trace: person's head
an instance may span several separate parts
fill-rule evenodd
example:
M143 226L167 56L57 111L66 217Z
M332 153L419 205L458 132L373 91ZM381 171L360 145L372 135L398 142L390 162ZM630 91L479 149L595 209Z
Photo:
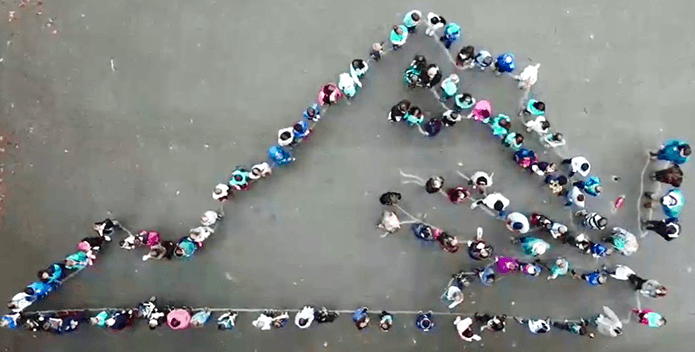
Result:
M12 310L17 308L17 305L13 302L8 302L9 303L7 305L8 309Z
M597 222L598 226L602 228L606 226L607 226L608 221L605 217L601 217Z
M50 274L45 270L42 270L38 271L37 275L40 280L45 281L43 280L47 280L50 278Z
M415 63L419 65L424 65L426 62L426 58L422 55L416 55L414 58Z
M597 193L601 193L603 190L602 186L597 186L595 189Z
M547 121L542 121L541 124L541 128L544 130L546 130L550 128L550 123L546 120Z
M315 117L316 116L316 112L314 108L310 107L305 111L307 112L307 116L311 117Z
M450 80L454 83L459 83L459 76L456 74L451 74L449 77Z
M181 325L181 323L178 319L174 318L173 317L170 321L170 325L173 327L177 327ZM108 320L107 323L108 325Z
M580 167L581 170L585 172L589 170L590 166L588 163L582 163Z
M102 223L96 223L93 225L93 229L97 231L101 231L105 229L106 226L104 222L100 222Z
M372 50L376 51L380 51L383 50L383 43L377 42L372 44Z
M545 172L547 173L551 173L556 171L556 164L552 162L550 163L549 163L547 167Z
M444 178L440 176L436 176L431 178L431 186L436 187L434 188L439 188L443 187L444 182Z
M434 64L430 65L427 71L428 76L433 77L439 72L439 68L435 65Z
M412 20L416 22L420 20L420 15L417 13L412 13L411 18Z
M487 66L491 65L493 61L493 58L490 56L486 56L483 60L483 64Z
M308 323L308 319L306 318L301 318L300 320L299 318L299 322L298 320L300 326L304 326Z
M583 194L579 194L578 196L577 194L577 201L582 202L586 201L585 200L585 196Z
M504 205L502 201L499 200L495 202L493 208L497 211L501 212L504 208Z
M158 323L156 319L150 319L148 322L148 326L150 330L153 330L158 327Z
M179 247L178 247L174 250L174 254L176 257L180 257L184 256L185 253L183 249Z
M658 320L657 325L660 326L666 325L666 321L667 322L665 318L662 317Z
M306 126L300 122L297 122L293 127L294 131L298 133L302 133L306 132Z
M397 25L394 25L393 28L392 28L395 33L399 34L399 35L403 33L402 29Z
M688 144L684 144L679 147L679 150L681 155L686 157L690 155L691 153L691 148Z
M623 331L621 327L615 327L614 326L613 331L617 336L621 335Z
M461 54L470 58L474 56L475 50L473 46L467 45L469 46L465 46L460 50L460 54Z
M553 135L552 138L555 141L560 142L564 140L564 136L560 133L558 132Z
M467 103L471 103L473 98L472 97L469 93L463 93L463 95L462 100Z
M557 180L558 184L562 186L566 185L568 181L567 177L563 175L562 175L557 178Z
M490 116L490 111L486 109L481 111L481 116L484 118L489 118Z
M429 318L425 317L423 317L423 319L421 321L421 326L426 329L431 327L431 320Z
M499 124L500 126L505 128L508 129L510 128L510 123L509 121L505 119L501 119L499 122Z
M288 141L292 139L292 133L288 131L283 131L280 135L280 140L283 141ZM240 175L236 175L235 178L239 178L241 177Z
M410 102L406 100L405 100L400 103L398 108L399 108L400 111L405 112L410 108Z
M562 258L557 258L555 262L555 265L561 268L563 268L567 266L567 261Z
M383 331L388 331L390 329L391 325L388 321L382 321L379 326L379 328Z
M677 232L676 228L669 226L666 230L666 234L671 235L676 233Z
M607 280L607 276L605 275L600 275L597 279L598 283L600 284L604 284Z
M516 222L512 223L512 228L517 231L519 231L523 228L523 224L519 222Z
M487 186L488 184L488 178L483 176L481 176L475 180L476 185L481 186Z
M421 115L422 113L420 108L416 106L414 106L409 109L409 113L412 115L417 116Z
M524 139L523 135L517 133L515 136L514 141L515 139L515 143L520 144L522 144L524 140Z
M577 332L580 336L583 336L587 334L587 330L585 326L580 326Z
M533 102L533 107L536 109L540 111L545 111L545 106L544 102L538 101L534 103Z
M76 265L78 263L75 260L68 258L64 260L64 265L68 267L72 267Z
M668 291L666 287L664 286L659 286L655 289L655 293L657 297L664 297L667 295Z

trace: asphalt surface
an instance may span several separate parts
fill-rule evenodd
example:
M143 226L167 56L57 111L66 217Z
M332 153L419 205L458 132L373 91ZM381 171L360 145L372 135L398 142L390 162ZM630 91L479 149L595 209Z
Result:
M614 198L627 194L627 205L609 220L636 232L637 200L647 150L672 137L695 140L690 117L695 78L692 12L695 4L684 1L551 1L419 2L375 1L328 2L305 0L298 2L49 2L35 15L36 6L5 2L0 8L20 18L0 23L5 45L0 45L0 124L3 140L1 254L4 266L0 296L9 298L34 279L37 270L68 255L94 222L110 215L133 229L155 229L171 240L183 236L205 210L217 207L209 193L237 165L263 160L279 129L296 121L321 85L346 71L352 58L366 57L372 42L386 39L390 28L411 8L437 12L463 26L463 41L495 52L512 51L522 67L530 61L542 63L534 94L548 103L548 120L568 138L567 155L584 154L606 186L603 196L589 201L589 207L609 214ZM512 199L512 208L523 212L542 211L557 219L568 218L567 210L533 177L515 167L509 152L490 137L487 128L465 120L431 140L404 126L389 124L385 117L392 104L407 97L435 116L443 111L429 91L406 91L400 75L415 53L423 53L447 73L453 70L437 41L424 37L421 30L401 50L372 65L363 89L351 103L332 107L297 153L298 162L277 172L228 204L224 223L191 262L141 262L141 254L112 247L91 267L32 309L50 309L133 305L153 295L192 306L231 307L299 307L304 304L343 309L366 305L373 309L445 311L439 297L452 272L471 266L465 251L454 255L421 244L407 230L381 240L374 226L382 211L377 196L387 190L401 190L405 207L462 238L473 236L478 225L485 228L486 237L503 253L519 254L503 224L469 208L454 206L412 185L400 185L399 169L426 177L437 173L455 181L455 169L468 174L480 168L495 173L495 187ZM662 312L669 324L659 330L627 323L623 337L587 339L559 331L537 337L511 322L505 334L484 334L482 343L466 344L457 337L451 316L435 317L436 331L425 334L413 328L414 316L396 316L396 328L385 335L373 328L358 333L347 315L336 322L301 332L293 327L264 333L250 326L255 315L240 315L234 332L218 332L214 326L177 333L164 328L152 332L142 326L115 334L89 327L65 336L36 335L21 331L0 330L1 347L10 351L230 350L239 351L397 351L475 350L568 351L692 351L692 239L688 233L692 206L684 211L682 238L669 243L652 234L642 239L640 252L629 258L614 256L606 262L627 264L642 276L655 278L670 289L669 297L658 301L642 299L642 305ZM623 318L636 303L626 283L613 281L599 288L568 279L554 281L506 278L488 289L473 285L458 312L486 311L528 316L574 317L592 315L608 304ZM512 79L479 72L464 72L461 88L492 101L496 112L515 113L521 94ZM595 269L600 263L556 245L547 257L565 254L581 268ZM683 191L692 195L692 183L686 178ZM542 147L532 140L527 144L539 152Z

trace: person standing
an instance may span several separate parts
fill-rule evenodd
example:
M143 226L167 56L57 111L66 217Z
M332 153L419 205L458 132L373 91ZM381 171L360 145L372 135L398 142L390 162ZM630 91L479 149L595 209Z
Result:
M680 229L680 225L677 218L666 218L668 219L658 220L643 221L642 225L646 231L654 231L667 241L671 241L679 237Z
M444 80L441 84L441 96L440 100L445 101L456 95L458 89L459 77L457 74L452 74Z
M303 113L303 117L308 120L314 122L315 122L319 121L321 117L320 113L321 113L320 105L316 103L312 103Z
M422 14L419 10L412 10L405 14L403 21L403 23L409 33L415 33L417 29L417 26L421 20Z
M227 311L219 317L217 321L219 331L220 330L230 330L234 328L236 319L238 315L238 313L233 311Z
M652 160L656 159L671 162L678 165L683 164L688 160L690 155L692 151L690 145L685 141L672 139L674 140L668 140L656 151L650 151L649 154Z
M444 45L448 50L452 44L460 38L461 34L461 27L456 23L447 23L444 28L444 32L440 39L444 44Z
M652 328L657 328L661 327L666 324L666 319L660 314L655 312L651 309L644 309L632 308L632 312L636 315L639 320L640 324L648 326Z
M305 329L309 327L313 321L315 316L315 309L309 306L304 306L295 316L295 325L301 329Z
M379 327L381 331L386 332L392 327L393 323L393 316L389 313L386 311L382 311L380 315L380 320Z
M463 340L467 342L480 341L481 337L472 330L473 320L469 317L463 318L458 315L454 322L454 324L457 330L458 334Z
M681 169L677 164L674 164L669 167L665 169L657 171L650 176L650 180L659 182L670 185L674 187L680 187L683 180L683 173Z
M595 230L599 230L601 231L605 229L608 223L607 218L595 212L590 213L585 210L581 210L575 213L576 216L583 217L582 221L582 225L591 229Z
M493 58L490 52L486 50L480 50L476 55L474 59L474 64L482 71L484 71L493 64Z
M93 227L94 230L107 241L111 241L111 235L113 235L117 229L122 228L119 222L114 220L107 218L100 222L95 223Z
M670 190L662 197L658 200L661 204L664 212L667 218L680 218L681 213L682 209L685 204L685 197L679 189L675 189L675 188ZM644 197L650 200L643 205L647 208L651 208L653 203L657 201L653 192L645 192Z
M474 64L475 54L475 48L470 45L463 47L459 52L456 58L456 62L455 64L458 69L466 69L474 67L475 63Z
M402 100L391 108L388 118L390 122L400 122L405 116L410 108L411 103L407 100Z
M591 169L589 161L585 158L581 156L576 156L576 157L565 159L561 163L565 165L569 165L569 177L571 177L578 172L582 177L586 177L589 173Z
M405 44L408 36L408 30L406 26L401 24L402 25L394 25L390 34L390 40L392 44L393 50L398 50L401 46Z
M510 203L508 199L500 193L496 192L490 194L486 196L482 200L478 200L471 205L471 209L475 209L478 205L486 205L490 209L496 211L501 216L506 208L508 207Z
M515 233L519 234L523 234L527 233L530 229L530 225L527 217L519 212L512 212L507 216L506 225L509 230Z
M429 12L427 16L427 24L428 28L426 30L426 35L431 37L435 35L437 30L445 26L447 21L441 16L435 13Z
M368 326L370 319L369 315L368 314L369 309L366 307L361 307L357 309L356 309L352 316L354 322L358 330L362 330Z
M505 73L509 73L513 72L516 66L514 55L511 53L505 53L498 56L494 64L495 72L498 75Z
M646 297L653 298L661 298L666 296L668 292L667 288L654 279L644 279L635 274L635 272L629 267L622 265L618 265L613 271L608 273L615 279L623 281L628 281L632 286L634 290Z
M523 325L527 325L529 330L533 333L536 334L546 333L550 331L550 318L542 319L529 319L516 316L513 318L519 323Z
M583 318L578 321L570 321L566 319L561 322L552 322L552 326L561 330L567 331L573 334L581 336L588 336L590 339L595 337L594 333L588 333L587 328L587 323Z
M476 236L474 241L468 241L467 243L469 252L469 256L474 260L478 261L487 259L491 257L494 251L492 246L486 243L483 238L483 229L480 227L478 227Z
M423 313L422 311L419 311L416 317L416 321L415 324L417 328L424 332L427 332L433 329L435 325L432 319L432 311L428 311L427 313Z
M474 315L474 319L479 322L482 326L480 330L481 332L488 329L494 332L504 332L506 325L506 314L498 315L494 316L486 313L484 314L480 314L476 312Z
M537 257L545 253L550 248L549 244L541 239L531 236L522 236L511 241L514 244L520 244L523 253L530 256Z
M549 269L551 275L546 280L553 280L560 276L564 276L570 273L574 276L576 273L572 268L570 264L565 258L561 257L554 260L551 266L544 265ZM541 261L536 261L539 262Z
M601 193L603 189L601 186L600 179L596 176L592 176L580 181L574 182L573 185L577 187L585 193L593 197L598 197Z
M524 69L520 75L513 77L519 81L518 88L520 89L529 90L537 82L540 63L533 65L529 65Z

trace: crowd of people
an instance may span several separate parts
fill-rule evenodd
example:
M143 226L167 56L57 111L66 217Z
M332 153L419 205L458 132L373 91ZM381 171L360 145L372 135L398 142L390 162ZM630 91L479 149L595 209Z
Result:
M25 312L26 308L56 290L67 278L90 265L118 229L129 233L119 244L124 249L148 248L142 260L156 259L191 258L214 231L224 215L224 205L237 192L248 190L257 181L270 175L274 168L292 163L294 148L310 137L316 124L331 105L355 97L362 87L370 62L378 62L388 50L382 41L372 44L368 59L355 59L338 78L338 83L329 82L320 88L316 102L309 105L296 123L278 131L277 143L267 150L268 160L255 163L249 168L240 165L233 170L228 181L215 186L211 195L220 205L219 211L206 211L201 217L201 224L176 242L161 239L157 231L144 230L133 234L114 220L107 219L94 225L97 236L83 238L77 246L77 252L38 272L38 280L13 297L7 305L11 312L0 319L1 326L61 333L73 331L83 322L117 331L130 326L138 319L145 319L151 330L165 324L174 330L203 326L211 319L212 310L157 304L154 297L133 308L104 310L91 317L88 311L63 311L55 313ZM413 216L400 206L401 194L387 191L379 200L387 207L377 227L389 234L398 231L403 224L409 224L416 237L422 240L438 242L443 250L454 253L463 245L467 246L469 255L475 261L490 261L487 265L454 274L442 297L450 309L463 302L463 289L478 278L483 285L491 285L497 277L514 273L535 276L547 271L549 281L565 275L583 280L592 285L602 285L608 277L629 282L632 288L648 298L665 297L668 290L653 279L643 279L626 266L619 265L612 270L606 267L590 272L578 273L566 258L541 259L551 246L540 235L571 245L598 258L617 252L627 256L635 253L639 247L635 236L623 228L615 227L599 241L593 241L583 233L575 234L565 225L537 212L529 215L507 209L511 201L499 192L489 192L494 176L478 170L465 182L446 189L444 177L436 176L426 180L414 177L431 194L443 194L452 204L461 204L470 199L472 209L482 207L504 221L527 258L494 255L494 248L484 240L481 227L471 240L464 242L444 231ZM590 175L591 165L585 157L577 156L557 162L540 161L537 154L526 146L524 135L511 130L512 118L500 112L495 116L490 102L459 90L460 78L456 72L444 77L439 66L418 54L404 72L404 81L407 87L432 89L446 108L442 115L425 121L423 110L406 99L394 105L388 116L389 120L419 127L423 134L434 137L445 127L453 126L465 117L489 126L492 135L513 153L513 159L519 166L540 177L552 192L562 197L566 206L571 207L586 229L602 231L607 228L608 218L587 210L585 204L588 197L599 197L602 191L600 178ZM643 226L670 241L678 237L681 229L678 221L685 198L679 188L683 175L680 166L688 160L692 150L686 141L671 140L649 154L651 158L669 162L670 166L651 175L650 179L675 187L664 194L646 191L644 207L649 208L661 203L666 219L646 221ZM527 94L537 81L540 64L528 65L519 75L514 75L517 64L513 53L503 53L495 57L487 50L466 45L451 60L459 71L475 68L512 76ZM388 37L393 51L406 44L408 38L424 26L426 36L437 36L447 51L461 39L461 27L437 14L413 10L406 13L402 23L394 25ZM604 313L572 321L513 317L534 333L546 333L553 327L579 335L594 336L591 326L598 332L610 336L622 334L622 323L610 308L604 307ZM556 148L565 144L563 134L551 131L546 115L546 102L528 97L518 113L528 133L535 132L541 144L547 148ZM479 341L482 330L504 331L507 315L476 314L471 317L457 316L453 324L460 337L466 341ZM307 329L313 322L328 323L338 318L339 312L307 306L297 311L294 322L299 329ZM251 324L261 330L284 328L290 317L287 310L268 310L261 313ZM640 323L653 327L663 326L667 320L652 310L633 309ZM424 332L434 329L435 319L432 311L416 313L414 325ZM368 328L371 319L368 307L360 307L351 314L358 330ZM234 329L238 313L228 309L217 318L217 327L222 330ZM380 331L387 331L393 326L394 316L386 311L378 313ZM400 221L397 210L404 213L411 220ZM540 236L529 235L534 229Z

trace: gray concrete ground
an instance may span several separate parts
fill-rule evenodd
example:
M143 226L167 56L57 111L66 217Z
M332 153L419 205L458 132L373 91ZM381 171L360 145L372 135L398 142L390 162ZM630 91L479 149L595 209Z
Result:
M695 138L690 118L694 85L692 1L537 1L431 2L366 1L140 2L126 1L92 2L68 0L46 3L40 16L30 7L6 0L0 7L5 13L15 10L20 19L0 24L7 45L0 45L0 124L4 138L4 194L0 252L4 266L0 296L9 298L35 277L37 270L71 252L76 242L89 232L91 223L111 215L134 229L156 229L169 239L182 236L204 210L215 206L209 192L235 165L256 162L275 139L277 130L297 120L322 83L336 79L354 57L365 57L372 42L383 39L407 9L433 10L462 25L464 42L496 52L513 51L520 63L542 62L540 80L533 92L547 102L549 120L568 137L571 153L587 155L607 187L603 197L590 200L590 207L609 213L611 201L621 194L628 194L627 205L610 220L636 231L637 199L645 152L667 137ZM139 254L112 247L97 263L34 308L45 309L131 305L152 295L196 306L289 307L311 304L345 309L365 305L378 309L445 309L438 298L451 273L471 264L465 253L453 255L421 245L407 230L382 240L373 228L381 210L377 195L388 189L401 190L408 210L428 213L428 220L462 237L472 236L477 226L485 227L487 238L505 253L518 254L502 224L475 210L453 206L410 185L400 186L399 169L424 176L440 173L453 181L456 169L469 173L480 168L495 172L495 188L509 195L514 209L547 212L559 220L569 215L534 178L517 169L506 152L483 126L463 122L434 139L423 138L417 131L386 122L387 109L406 96L436 115L442 112L428 91L405 91L400 74L416 52L452 70L437 42L418 36L409 41L406 48L372 66L362 92L351 104L332 108L297 155L299 160L232 201L224 225L191 262L141 262ZM291 327L270 333L257 331L249 324L256 316L240 315L236 332L218 332L212 325L202 330L179 332L139 328L115 334L87 327L64 337L2 330L2 347L11 351L229 350L240 351L344 351L517 350L532 351L691 351L693 311L692 240L688 232L692 207L685 210L683 237L669 244L653 234L643 239L640 252L630 259L614 256L607 262L627 264L643 276L656 278L671 289L668 299L641 302L664 313L670 324L659 330L628 323L623 337L584 339L557 331L537 337L511 323L505 335L484 334L482 343L466 344L457 338L451 317L439 317L437 331L425 335L412 327L412 316L398 316L395 330L386 334L371 329L358 334L348 317L304 332ZM515 315L583 317L608 304L625 317L635 297L625 284L613 281L597 289L574 280L533 280L508 278L489 288L474 287L457 312L494 311ZM515 113L520 94L511 79L478 72L464 72L462 88L493 101L496 112ZM558 245L549 255L568 254L580 267L592 269L599 264ZM686 194L694 193L689 179L683 187ZM609 181L611 174L623 177L620 182Z

